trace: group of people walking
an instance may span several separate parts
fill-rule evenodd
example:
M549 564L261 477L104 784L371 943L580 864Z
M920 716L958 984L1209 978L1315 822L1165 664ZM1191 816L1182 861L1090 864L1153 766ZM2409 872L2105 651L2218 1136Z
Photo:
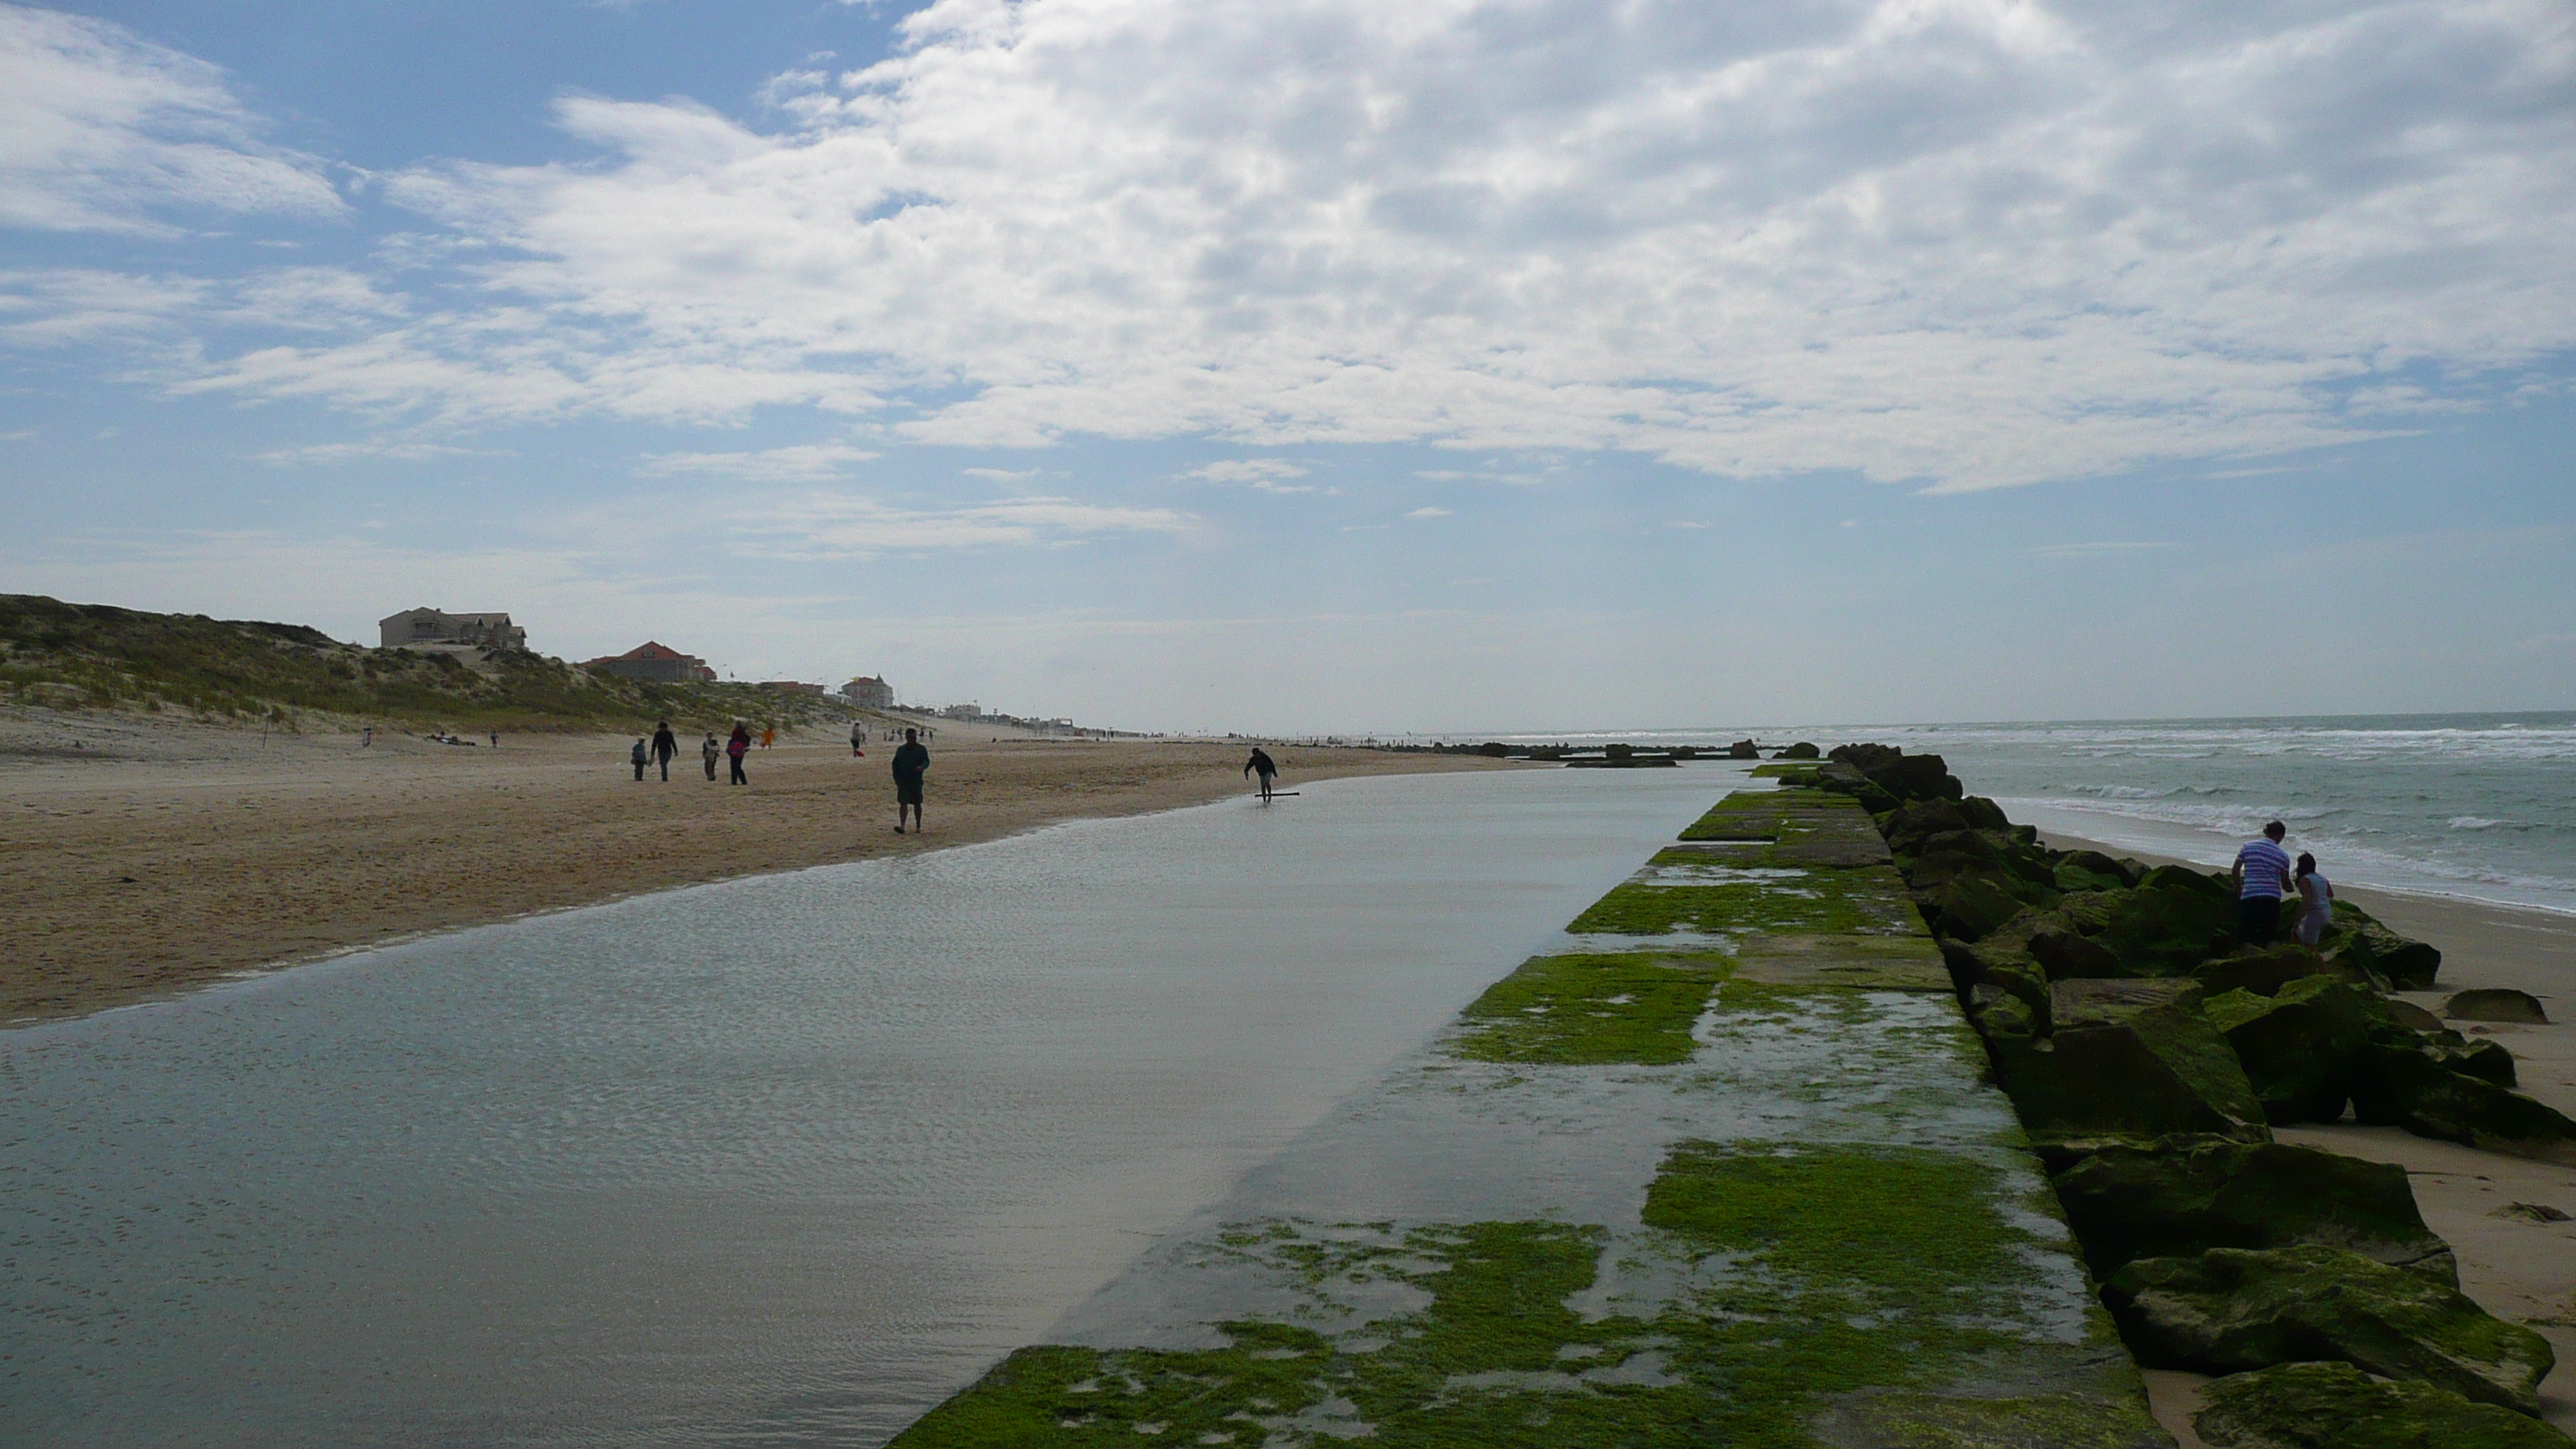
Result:
M921 831L925 783L931 757L916 728L902 730L904 743L896 749L891 761L898 806L896 833L906 833L906 821L914 833ZM700 750L707 780L715 781L720 760L729 762L731 784L748 785L745 761L756 739L746 721L737 720L722 745L713 731L705 733ZM642 781L648 768L658 767L661 781L669 781L671 763L679 751L678 739L668 719L659 721L651 737L637 737L629 754L635 780ZM853 757L864 756L862 729L854 724L851 738ZM775 729L763 728L756 740L764 749L775 741Z
M2240 847L2231 872L2239 897L2239 939L2246 944L2265 944L2277 939L2284 900L2295 893L2302 907L2293 931L2300 943L2314 948L2331 924L2335 891L2319 872L2313 854L2303 852L2293 860L2284 847L2286 826L2276 819L2265 826L2262 835Z

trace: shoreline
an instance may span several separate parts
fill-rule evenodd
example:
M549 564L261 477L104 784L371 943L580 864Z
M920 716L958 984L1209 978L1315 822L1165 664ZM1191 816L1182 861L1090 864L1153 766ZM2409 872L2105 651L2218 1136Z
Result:
M1248 745L1231 742L946 740L934 742L929 834L895 834L884 744L853 760L844 737L787 736L748 757L749 787L706 781L694 751L634 782L624 735L504 736L501 748L461 749L383 730L364 748L355 735L282 736L103 715L85 755L17 749L0 781L0 865L16 880L38 883L0 925L0 1028L75 1017L381 946L682 887L988 841L1067 821L1157 813L1249 793L1236 776ZM1474 756L1331 748L1275 748L1289 781L1520 767Z

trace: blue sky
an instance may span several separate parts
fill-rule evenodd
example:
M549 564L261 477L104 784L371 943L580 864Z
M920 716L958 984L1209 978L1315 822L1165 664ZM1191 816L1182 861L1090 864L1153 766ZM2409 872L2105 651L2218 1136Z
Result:
M1555 0L944 0L938 4L515 3L0 6L0 590L315 624L354 639L399 607L509 608L543 650L579 658L658 637L746 678L884 672L905 695L1149 728L1478 730L2576 706L2576 16L2557 0L2493 4L1559 3Z

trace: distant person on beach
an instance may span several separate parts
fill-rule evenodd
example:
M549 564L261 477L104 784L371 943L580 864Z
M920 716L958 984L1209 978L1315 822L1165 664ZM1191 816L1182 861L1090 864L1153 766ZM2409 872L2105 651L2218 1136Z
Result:
M707 732L704 737L702 745L702 756L706 779L712 783L717 778L717 769L722 749L714 732Z
M362 747L371 747L373 730L371 726L362 729Z
M634 742L630 755L635 781L643 780L644 771L649 761L647 740L639 736Z
M2301 944L2315 948L2332 920L2335 893L2329 882L2318 872L2314 855L2303 852L2296 860L2295 880L2304 908L2296 926L2296 935Z
M737 721L726 743L725 751L730 761L731 773L730 778L731 784L740 785L748 784L743 761L751 746L751 737L745 722Z
M774 743L776 732L774 727L764 727L760 737L760 745L763 750L770 748Z
M499 736L496 730L490 733L490 747L497 749L499 745Z
M1272 797L1274 781L1279 769L1267 752L1257 746L1252 749L1250 757L1244 767L1243 773L1247 775L1258 774L1259 798L1266 802Z
M661 781L668 782L670 764L677 751L676 737L668 720L664 719L658 722L656 730L651 740L651 753L659 763Z
M892 758L892 771L898 795L898 822L895 833L903 833L907 809L915 832L924 830L921 813L924 795L924 777L930 764L929 750L919 741L917 729L907 728L904 732L905 743L898 747Z
M2239 892L2239 940L2245 944L2265 944L2277 936L2282 897L2292 888L2292 861L2281 844L2287 833L2283 823L2275 819L2264 827L2263 835L2240 848L2230 874Z
M850 734L850 742L854 758L864 757L863 745L866 733L864 724L860 722L853 722Z

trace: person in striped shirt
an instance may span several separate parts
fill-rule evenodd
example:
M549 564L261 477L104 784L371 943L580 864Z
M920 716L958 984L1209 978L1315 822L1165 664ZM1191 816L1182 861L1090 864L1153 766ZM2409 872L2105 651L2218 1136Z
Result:
M2237 854L2231 874L2239 892L2239 940L2246 944L2266 944L2277 936L2283 895L2292 888L2292 860L2282 846L2287 827L2276 819L2265 826L2262 837L2246 843Z

